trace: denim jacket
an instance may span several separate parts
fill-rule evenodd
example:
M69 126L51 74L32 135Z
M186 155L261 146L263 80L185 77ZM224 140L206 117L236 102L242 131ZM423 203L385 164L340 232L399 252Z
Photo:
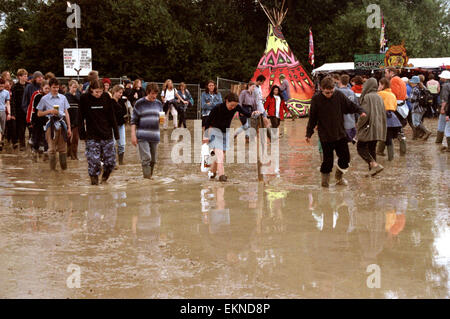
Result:
M223 103L221 94L219 93L211 95L207 92L203 92L201 96L201 106L202 116L209 116L210 113L212 109L213 109L218 105L222 103ZM210 102L210 104L206 103Z

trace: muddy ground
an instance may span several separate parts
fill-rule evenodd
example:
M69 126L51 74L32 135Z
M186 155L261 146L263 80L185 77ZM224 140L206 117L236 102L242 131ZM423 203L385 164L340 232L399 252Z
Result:
M441 153L433 135L427 142L410 140L412 131L407 127L408 154L399 158L397 141L395 160L379 159L385 170L374 178L366 177L368 167L357 154L355 146L350 144L352 162L347 178L349 187L332 186L328 189L321 189L316 133L310 146L304 140L307 119L285 120L281 125L279 174L265 175L265 183L258 183L256 164L226 164L229 182L208 181L198 164L174 164L171 160L171 130L162 131L158 162L153 180L143 180L136 148L131 145L128 131L125 165L115 171L107 185L90 186L82 141L79 147L79 161L70 161L67 172L50 172L48 163L32 163L29 153L14 154L3 151L0 156L0 298L450 298L450 216L449 211L450 153ZM80 288L69 288L75 284L73 269L80 269ZM426 125L435 131L437 120L426 119Z

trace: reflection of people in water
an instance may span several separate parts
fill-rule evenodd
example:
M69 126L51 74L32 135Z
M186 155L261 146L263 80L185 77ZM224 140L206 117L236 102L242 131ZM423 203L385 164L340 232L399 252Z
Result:
M348 233L352 231L354 227L353 223L354 215L354 206L351 197L343 197L342 194L327 194L327 199L323 198L322 193L317 193L317 201L314 201L314 197L312 193L308 194L309 203L308 207L315 222L316 228L321 231L327 230L342 233L346 232Z
M215 194L216 202L215 209L210 210L209 213L208 223L209 227L209 233L213 234L221 231L221 228L226 227L230 225L230 210L225 208L225 200L224 196L225 188L223 187L219 187L215 190Z
M286 226L283 222L283 216L282 209L285 205L285 200L289 191L271 189L265 189L266 196L267 206L269 214L265 216L262 214L258 215L257 226L257 233L268 232L273 232L271 231L281 232L285 230Z
M151 248L159 244L161 237L161 216L155 194L151 190L146 194L148 195L145 202L139 202L132 206L128 206L128 210L133 212L131 224L131 228L134 239L147 247L147 245Z
M398 239L398 235L401 233L404 228L406 223L406 213L408 202L407 196L399 196L391 199L392 205L386 210L385 215L385 230L387 234L387 247L391 248Z
M93 235L100 231L110 231L114 229L116 224L117 216L117 209L115 205L115 202L112 197L110 193L105 194L88 194L88 208L86 212L86 218L88 235Z
M250 183L244 187L237 188L240 193L244 193L244 195L239 196L239 200L241 201L248 202L248 208L251 209L256 209L258 205L258 195L259 183Z
M243 226L245 229L246 225L240 223L242 214L235 215L237 219L233 225L231 216L230 209L226 207L225 192L225 187L216 187L212 189L213 197L211 193L205 192L203 195L209 199L208 204L209 208L207 212L203 212L203 223L200 227L200 231L206 250L212 255L214 259L224 260L230 264L240 264L247 259L245 256L249 246L249 238L250 232L243 232Z

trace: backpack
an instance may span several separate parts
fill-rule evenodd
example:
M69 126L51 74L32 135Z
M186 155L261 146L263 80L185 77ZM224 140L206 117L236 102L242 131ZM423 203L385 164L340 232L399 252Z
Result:
M419 95L419 105L424 108L427 108L431 100L431 105L433 101L433 98L429 90L425 88L421 88L423 89L419 89L420 94Z

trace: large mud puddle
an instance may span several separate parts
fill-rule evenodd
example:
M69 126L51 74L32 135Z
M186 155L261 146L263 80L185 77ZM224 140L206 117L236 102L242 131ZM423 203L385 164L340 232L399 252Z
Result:
M79 150L80 162L70 161L67 172L50 172L47 163L33 164L28 154L0 154L0 297L6 298L450 298L450 216L449 212L450 154L439 152L432 136L428 142L410 141L407 155L399 158L397 142L394 162L379 158L386 169L374 178L366 177L367 167L350 144L352 162L347 178L350 186L321 189L316 134L311 147L304 142L306 119L282 122L281 129L279 174L265 176L265 183L258 183L256 164L232 164L225 166L229 182L208 181L197 164L172 164L170 155L173 144L169 131L162 131L159 158L153 181L143 180L136 150L128 142L124 166L115 171L107 185L89 186L83 142ZM427 126L435 130L436 120L426 120ZM79 274L79 288L72 288L77 282L73 276Z

